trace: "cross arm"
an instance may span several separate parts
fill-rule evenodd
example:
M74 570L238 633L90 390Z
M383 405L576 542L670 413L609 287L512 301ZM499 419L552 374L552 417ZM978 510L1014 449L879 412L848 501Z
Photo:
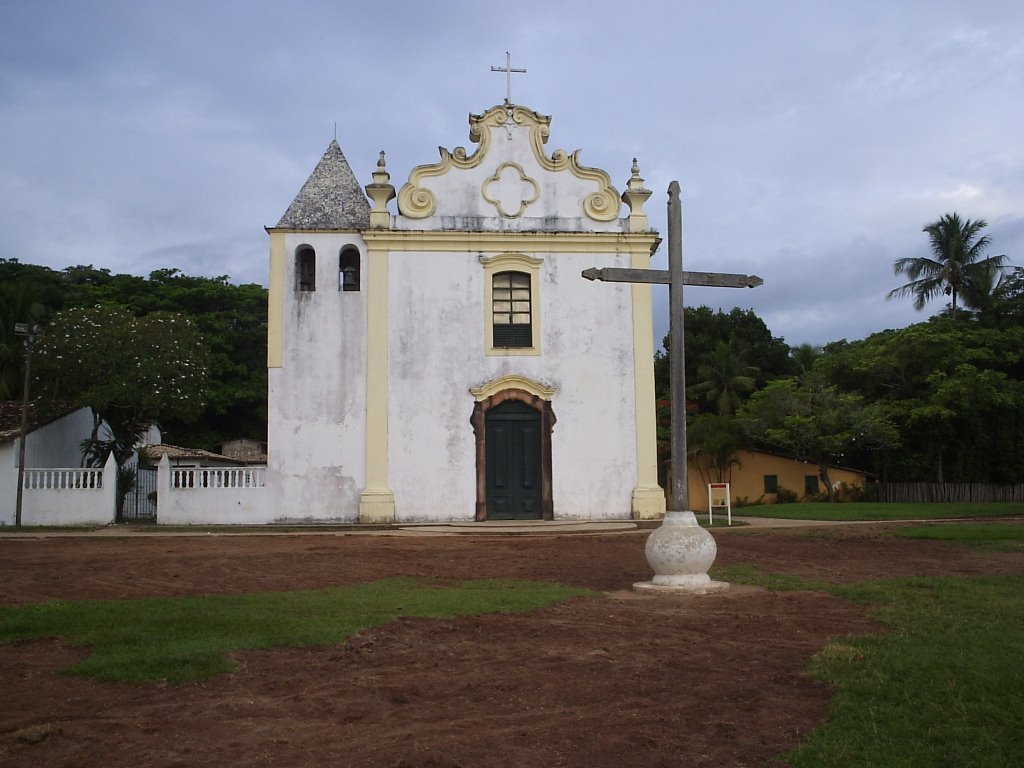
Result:
M609 268L592 268L581 271L582 277L587 279L614 282L669 284L671 280L669 270ZM748 275L706 272L683 271L683 280L686 285L710 287L719 287L754 288L763 284L763 279L755 275Z

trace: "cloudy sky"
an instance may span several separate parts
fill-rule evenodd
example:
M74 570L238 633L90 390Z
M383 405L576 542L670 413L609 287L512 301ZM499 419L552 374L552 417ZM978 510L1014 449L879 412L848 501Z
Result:
M0 256L59 268L80 263L143 275L163 266L244 282L266 282L267 238L262 226L275 224L335 134L358 178L368 184L379 150L386 149L392 180L399 187L413 166L437 160L437 146L467 146L467 115L502 102L505 76L490 72L511 51L514 65L529 69L514 80L512 100L553 117L549 148L580 149L583 163L607 170L621 191L634 155L650 190L652 223L665 233L665 189L676 178L683 187L686 268L761 274L766 284L757 290L689 289L687 303L754 309L788 344L821 343L914 323L941 309L941 301L915 313L909 300L885 301L885 293L902 282L891 270L895 258L928 254L922 226L949 212L988 220L994 251L1024 265L1024 4L1017 0L829 0L612 2L291 0L287 2L204 0L3 0L0 6Z

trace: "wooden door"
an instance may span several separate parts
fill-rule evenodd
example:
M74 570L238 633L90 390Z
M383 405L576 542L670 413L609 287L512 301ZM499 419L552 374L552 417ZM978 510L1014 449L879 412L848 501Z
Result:
M520 401L510 400L488 411L486 415L486 494L487 520L542 519L541 456L540 413Z

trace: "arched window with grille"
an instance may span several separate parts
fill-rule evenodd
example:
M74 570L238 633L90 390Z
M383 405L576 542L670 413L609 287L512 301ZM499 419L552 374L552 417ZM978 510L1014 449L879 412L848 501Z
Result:
M314 249L306 244L297 248L295 254L295 286L297 291L304 292L315 291L316 257Z

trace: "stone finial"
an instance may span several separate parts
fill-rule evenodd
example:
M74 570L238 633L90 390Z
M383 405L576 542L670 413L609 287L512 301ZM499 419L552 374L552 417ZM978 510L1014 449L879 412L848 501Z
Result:
M633 232L647 231L649 227L648 218L642 207L653 193L644 187L644 179L640 177L637 159L634 157L631 168L631 176L627 184L627 189L622 195L622 200L630 207L630 213L628 219L628 231Z
M389 183L390 175L386 169L385 153L382 149L377 162L377 169L372 174L373 182L365 187L367 195L374 202L374 207L370 213L370 227L388 229L391 225L391 215L387 207L388 202L397 195L394 186Z

